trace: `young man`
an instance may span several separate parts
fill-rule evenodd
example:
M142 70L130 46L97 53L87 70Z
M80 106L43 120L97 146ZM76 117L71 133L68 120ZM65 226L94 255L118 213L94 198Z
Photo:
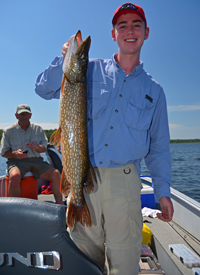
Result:
M141 184L139 175L140 171L140 161L144 158L153 179L155 194L160 203L163 212L157 216L162 220L168 222L173 218L173 206L170 199L171 174L169 144L169 132L165 97L162 87L143 70L143 64L140 60L140 54L143 43L148 37L149 30L143 9L131 3L126 3L118 8L115 12L112 20L113 28L111 32L112 38L118 45L118 54L114 54L111 60L91 59L88 65L87 83L88 87L88 141L90 160L95 169L98 180L98 184L90 195L84 194L92 217L92 228L85 228L78 222L70 233L72 238L80 249L98 262L103 268L105 260L105 252L104 243L106 243L106 253L108 261L110 274L120 274L129 275L138 274L138 265L140 254L142 222L140 196ZM56 57L49 67L37 77L35 89L36 93L45 99L58 98L62 79L62 57ZM63 47L62 52L64 57L68 48L67 42Z
M21 197L21 189L20 184L23 177L27 172L31 171L35 178L41 178L46 180L51 181L52 192L54 195L56 203L63 204L62 200L62 196L60 192L60 176L59 171L51 167L48 163L43 161L43 159L39 154L46 151L48 141L42 128L34 123L29 123L32 115L31 110L29 106L24 104L20 104L17 108L15 116L18 119L18 123L12 125L4 130L1 142L1 155L9 160L7 162L9 177L9 183L8 192L10 197Z

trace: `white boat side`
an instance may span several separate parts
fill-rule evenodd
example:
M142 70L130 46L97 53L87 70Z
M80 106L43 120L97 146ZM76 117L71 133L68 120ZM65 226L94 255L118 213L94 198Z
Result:
M148 221L147 225L148 225L152 232L151 247L159 262L166 275L190 275L195 274L192 269L187 267L170 251L169 246L171 244L183 244L199 257L200 255L200 203L192 199L180 192L172 188L171 189L171 197L174 207L174 213L173 220L169 223L165 223L156 218L154 219L145 217L144 219ZM152 185L151 178L145 177L141 179L144 184Z

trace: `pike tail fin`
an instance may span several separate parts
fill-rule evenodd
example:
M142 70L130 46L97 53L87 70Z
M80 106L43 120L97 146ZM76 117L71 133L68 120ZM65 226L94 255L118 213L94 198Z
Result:
M67 225L71 228L79 221L83 226L85 225L91 228L92 224L89 210L85 201L82 206L75 206L72 202L72 200L71 200L68 208L67 219Z
M59 127L50 137L50 144L57 146L60 144L61 140L61 128Z
M70 192L71 188L71 185L67 179L65 175L64 170L62 170L62 172L60 182L60 191L64 196L68 196Z

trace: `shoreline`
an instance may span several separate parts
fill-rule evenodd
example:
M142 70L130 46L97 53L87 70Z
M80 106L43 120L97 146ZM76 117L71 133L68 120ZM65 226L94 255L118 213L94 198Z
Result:
M194 139L170 139L170 144L179 143L200 143L200 139L196 138ZM45 133L48 139L48 141L51 135L56 129L50 129L48 130L44 130ZM4 130L0 129L0 141L2 137L2 131Z
M177 143L200 143L200 139L173 139L171 140L170 138L170 144Z

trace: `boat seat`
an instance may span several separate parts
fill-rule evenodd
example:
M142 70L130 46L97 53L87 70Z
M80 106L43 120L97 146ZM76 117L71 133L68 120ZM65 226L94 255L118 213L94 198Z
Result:
M80 250L78 248L70 238L66 229L66 221L65 206L23 198L0 197L0 218L1 222L0 231L0 274L9 275L23 274L36 275L45 274L50 275L56 274L56 269L59 274L65 274L75 275L79 274L84 275L93 274L91 275L103 274L103 271L99 265L88 257Z
M38 180L34 178L33 174L31 172L27 172L24 176L24 177L21 182L21 197L25 198L36 199L37 201L38 197ZM7 173L6 172L6 177L5 185L6 183L5 190L5 197L8 197L8 191L9 177Z

